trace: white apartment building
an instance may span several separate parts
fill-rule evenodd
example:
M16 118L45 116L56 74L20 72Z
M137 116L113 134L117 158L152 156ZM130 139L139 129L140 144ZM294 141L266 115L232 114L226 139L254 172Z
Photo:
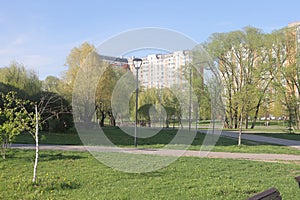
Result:
M139 70L139 80L142 86L149 88L162 88L167 87L169 88L175 85L181 85L187 82L183 74L184 66L191 62L191 56L189 55L189 51L177 51L172 53L166 54L152 54L145 57L141 58L143 60L141 68ZM133 58L129 58L128 63L133 74L136 75L136 71L133 64Z

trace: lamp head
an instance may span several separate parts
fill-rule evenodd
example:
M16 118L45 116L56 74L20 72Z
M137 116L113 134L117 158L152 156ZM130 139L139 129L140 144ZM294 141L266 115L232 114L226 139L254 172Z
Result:
M138 68L139 70L142 64L142 59L138 58L134 58L133 60L133 64L136 70L137 69L138 71Z

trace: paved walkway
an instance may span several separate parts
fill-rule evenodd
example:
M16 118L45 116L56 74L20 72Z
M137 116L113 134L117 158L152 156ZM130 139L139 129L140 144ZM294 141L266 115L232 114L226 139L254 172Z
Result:
M191 156L198 157L221 158L244 159L258 160L269 161L277 161L279 160L284 161L300 161L300 155L274 154L263 154L241 153L219 152L193 151L189 150L185 151L181 150L161 149L151 149L129 148L108 147L102 146L86 146L64 145L40 145L40 149L45 150L51 150L74 151L86 151L109 152L116 152L138 154L146 154L166 156ZM243 134L241 139L244 139L259 142L275 144L283 145L292 147L300 150L300 141L295 141L291 140L268 137L250 134ZM30 144L14 144L10 147L14 148L27 149L34 149L36 145ZM221 135L226 137L237 138L239 133L231 131L222 131Z
M75 151L85 151L90 150L88 151L105 152L118 152L122 153L141 154L145 154L165 156L186 156L199 157L220 158L243 159L267 161L300 161L300 155L273 154L263 154L241 153L217 152L193 151L190 150L186 151L180 150L162 149L164 150L158 149L150 149L128 148L107 147L101 146L85 146L63 145L40 145L40 150L52 150ZM30 144L14 144L10 147L14 148L27 149L34 149L36 145Z
M283 145L286 146L288 146L299 149L300 151L300 141L289 140L285 139L275 138L270 137L262 136L251 134L247 134L243 133L242 136L242 140L244 139L253 141L266 143ZM238 132L228 131L222 131L222 134L220 135L233 138L238 138Z

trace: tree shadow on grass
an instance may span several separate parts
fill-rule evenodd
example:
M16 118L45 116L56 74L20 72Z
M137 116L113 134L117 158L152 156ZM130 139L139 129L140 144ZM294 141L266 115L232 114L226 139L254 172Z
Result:
M86 156L78 155L74 154L74 155L68 153L60 152L40 152L39 155L39 161L44 161L63 160L75 160L84 158L88 158ZM35 156L35 151L33 150L26 150L12 149L8 149L6 155L6 159L16 159L20 160L21 159L25 160L30 161L34 160Z
M56 153L52 154L48 153L43 153L39 155L39 161L45 161L62 160L75 160L79 159L86 158L86 157L78 155L66 155L62 153Z

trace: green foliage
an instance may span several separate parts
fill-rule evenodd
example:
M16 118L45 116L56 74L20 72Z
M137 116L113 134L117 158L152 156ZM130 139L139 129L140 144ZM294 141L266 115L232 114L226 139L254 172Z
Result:
M278 66L282 64L281 61L274 59L275 55L282 58L283 51L276 49L278 40L274 40L274 35L264 34L261 30L251 27L246 27L241 31L234 31L227 33L221 33L213 34L208 42L204 44L205 48L213 58L219 65L220 79L224 86L223 97L226 102L226 117L227 127L232 128L237 128L242 121L239 117L243 116L246 121L246 128L248 128L248 117L255 119L252 127L254 127L255 121L258 117L259 111L264 104L268 104L270 107L271 98L270 93L274 88L271 87L273 80L277 79Z
M208 84L204 82L203 74L204 72L204 66L206 66L208 61L206 62L207 58L203 57L202 52L200 52L194 51L193 60L193 65L187 65L183 67L183 74L186 78L186 80L190 80L191 77L191 85L193 93L196 97L192 97L192 102L196 102L199 106L197 109L194 105L193 111L194 110L198 110L198 119L211 119L211 95L208 89ZM186 97L187 100L190 97ZM196 103L192 103L192 104L196 104Z
M11 85L1 82L0 83L0 92L4 94L8 94L10 92L15 92L16 97L20 98L25 99L25 97L28 97L28 93L27 95L25 91ZM1 72L1 68L0 70Z
M70 103L72 99L72 95L74 86L78 71L83 67L87 67L88 66L84 66L87 58L88 58L91 53L95 51L95 47L89 43L85 42L78 47L75 47L72 49L67 57L65 65L69 68L67 70L64 74L61 81L58 86L59 93L65 97Z
M40 103L43 101L49 100L50 96L55 97L55 101L52 99L46 110L48 114L44 113L41 117L42 122L50 116L48 115L56 115L61 127L64 123L64 129L67 129L74 125L73 124L72 118L70 115L70 108L68 102L58 94L58 86L60 82L58 78L50 76L46 78L43 82L43 89L41 83L38 79L37 75L32 71L26 70L24 65L14 62L8 67L0 68L1 75L0 80L0 92L5 95L11 93L9 92L14 92L14 98L16 98L23 101L23 103L28 103L28 101ZM34 111L32 106L26 106L26 108L29 113ZM58 111L64 111L65 114L57 115ZM43 127L46 131L48 128L44 122ZM3 102L0 101L0 106L3 107ZM63 129L59 129L61 132ZM52 113L48 112L51 110Z
M61 84L61 80L58 78L54 76L47 76L45 80L43 81L42 82L42 90L45 91L50 92L59 93L59 85Z
M108 117L110 118L110 125L113 126L115 125L115 115L119 113L113 113L112 110L112 104L111 106L113 92L118 80L126 73L126 70L119 68L114 68L113 65L109 65L102 62L102 67L104 70L98 83L96 90L96 95L97 115L99 120L100 118L100 125L104 127L104 119ZM125 84L124 87L126 87Z
M1 68L0 71L1 76L0 77L0 82L7 84L24 91L26 95L30 96L40 92L41 90L41 82L38 78L37 74L33 71L28 70L23 66L25 65L16 62L12 62L8 67ZM22 97L25 98L27 97Z
M57 118L51 118L47 120L47 125L48 125L47 129L45 126L44 130L48 130L50 132L54 133L61 132L65 132L72 127L73 127L74 123L73 122L73 118L71 114L69 113L65 113L63 114L59 114L59 117Z
M17 98L14 92L10 92L7 94L1 94L3 107L0 107L0 131L1 135L0 139L2 151L2 155L5 159L6 149L10 143L14 140L16 136L22 132L28 130L33 124L34 126L34 121L30 120L33 115L33 114L27 112L26 107L24 106L30 105L28 101L23 100Z

